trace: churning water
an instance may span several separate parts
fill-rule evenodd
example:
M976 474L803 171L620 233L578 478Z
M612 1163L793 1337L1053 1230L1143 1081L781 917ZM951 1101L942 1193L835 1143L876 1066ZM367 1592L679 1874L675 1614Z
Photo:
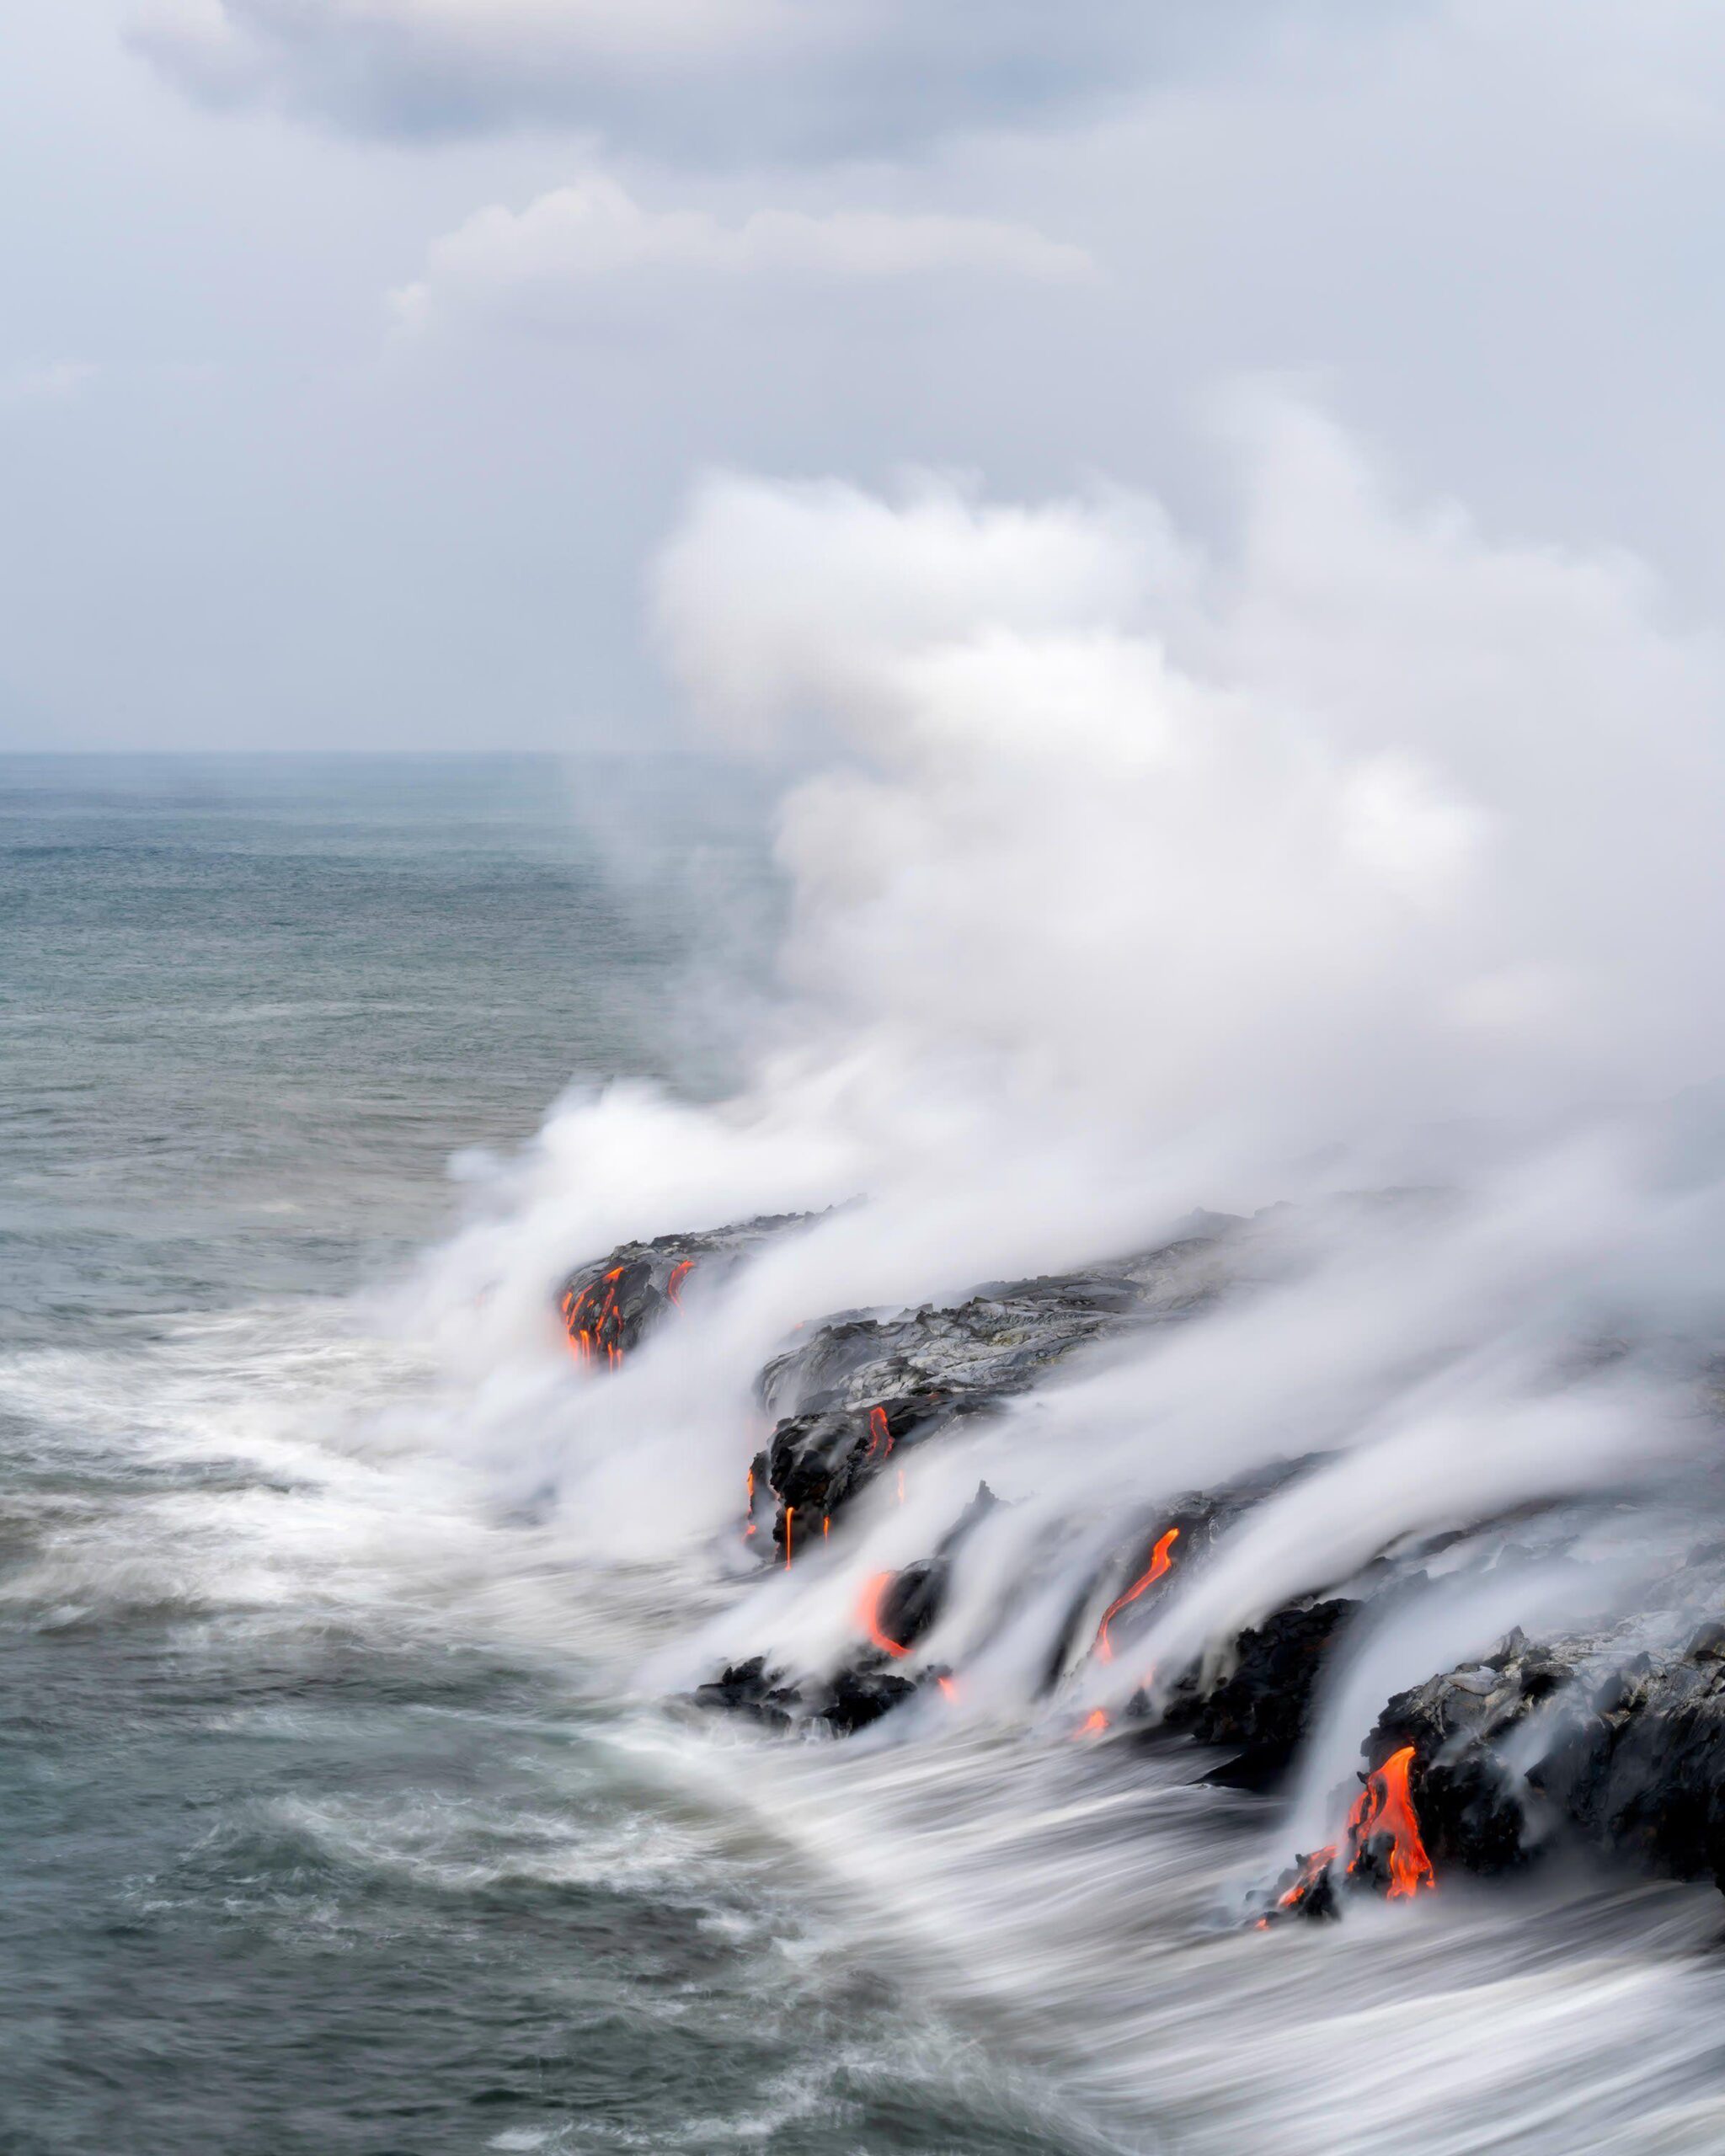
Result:
M1725 2142L1725 1977L1712 1893L1573 1879L1370 1911L1330 1933L1258 1935L1234 1924L1238 1881L1283 1854L1260 1800L1197 1786L1164 1757L1019 1726L885 1727L848 1744L777 1744L668 1715L639 1682L643 1665L746 1589L689 1546L610 1561L471 1464L441 1368L378 1290L455 1217L450 1156L524 1141L568 1081L648 1074L698 1091L722 1080L706 930L765 917L773 903L753 805L703 766L13 760L0 766L8 1060L0 1457L0 1988L7 2030L0 2146L21 2156L438 2156L447 2150L767 2150L782 2156L1092 2152L1706 2151Z

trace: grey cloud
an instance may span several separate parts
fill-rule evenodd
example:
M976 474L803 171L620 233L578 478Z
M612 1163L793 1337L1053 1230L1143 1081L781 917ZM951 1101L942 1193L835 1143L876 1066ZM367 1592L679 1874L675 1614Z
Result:
M690 162L821 157L905 149L956 130L1055 120L1159 75L1183 73L1232 56L1256 35L1367 11L1365 0L638 0L622 8L612 0L142 0L128 31L131 45L192 94L213 104L270 104L355 133L438 137L528 124L571 127Z

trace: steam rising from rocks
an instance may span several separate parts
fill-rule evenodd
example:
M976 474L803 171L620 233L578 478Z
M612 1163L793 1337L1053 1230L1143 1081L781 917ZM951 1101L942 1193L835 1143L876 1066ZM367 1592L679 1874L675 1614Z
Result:
M1105 1351L1007 1412L986 1444L987 1477L1012 1505L964 1545L932 1650L980 1657L973 1710L1022 1709L1061 1598L1057 1545L1079 1576L1137 1508L1280 1456L1332 1454L1234 1528L1145 1646L1172 1668L1214 1648L1283 1598L1343 1581L1397 1539L1566 1493L1641 1488L1692 1452L1701 1428L1686 1387L1719 1294L1717 1153L1709 1097L1725 1022L1714 990L1725 795L1718 651L1669 626L1635 562L1488 540L1452 504L1405 510L1333 424L1260 392L1227 415L1242 488L1234 541L1207 552L1151 501L1108 490L1023 507L925 475L883 499L842 484L709 477L659 563L654 609L670 664L701 727L785 775L777 846L792 899L777 1013L735 1098L701 1109L635 1087L563 1104L431 1269L433 1302L476 1371L467 1440L593 1547L660 1561L724 1531L756 1443L751 1378L796 1324L847 1307L902 1305L1148 1246L1197 1205L1263 1215L1244 1241L1244 1290L1169 1337ZM579 1386L547 1317L559 1274L626 1237L827 1205L836 1210L703 1299L612 1384ZM977 1443L969 1438L859 1511L862 1531L724 1616L685 1657L793 1643L806 1660L840 1651L866 1577L928 1551L975 1487ZM1006 1582L1035 1577L1013 1624L982 1641Z

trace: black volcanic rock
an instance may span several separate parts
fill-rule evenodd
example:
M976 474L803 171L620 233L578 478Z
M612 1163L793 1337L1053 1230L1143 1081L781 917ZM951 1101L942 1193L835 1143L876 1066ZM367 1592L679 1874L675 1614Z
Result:
M1162 1725L1210 1745L1237 1748L1243 1755L1227 1778L1249 1786L1264 1786L1286 1767L1304 1735L1315 1688L1338 1634L1359 1606L1352 1598L1333 1598L1302 1602L1273 1613L1262 1625L1241 1633L1226 1667L1207 1684L1195 1670L1182 1678L1162 1710Z
M1434 1852L1471 1870L1491 1873L1523 1862L1555 1833L1567 1833L1660 1876L1712 1879L1725 1890L1725 1628L1709 1621L1680 1651L1629 1650L1624 1639L1588 1636L1537 1646L1514 1632L1485 1664L1444 1673L1389 1702L1373 1742L1402 1737L1420 1748L1423 1764L1417 1791ZM1537 1715L1540 1726L1521 1737Z
M582 1359L599 1366L620 1362L688 1295L705 1293L764 1244L820 1216L814 1214L771 1215L710 1230L667 1235L647 1242L628 1242L568 1276L558 1294L558 1307L573 1348Z
M1438 1866L1454 1865L1488 1876L1519 1868L1528 1860L1532 1837L1528 1785L1503 1756L1512 1737L1533 1713L1576 1673L1581 1649L1534 1646L1518 1630L1486 1662L1443 1673L1390 1700L1366 1744L1369 1758L1410 1743L1416 1755L1410 1783L1426 1844Z
M1612 1672L1558 1713L1553 1743L1530 1776L1541 1796L1590 1842L1623 1854L1648 1870L1682 1878L1710 1877L1725 1891L1725 1626L1710 1620L1691 1639L1680 1654L1662 1662L1641 1655Z
M839 1736L848 1736L873 1723L918 1690L917 1681L898 1673L884 1656L864 1665L843 1668L835 1673L814 1705L812 1716Z
M780 1506L772 1535L783 1548L786 1511L833 1520L859 1491L935 1435L1032 1387L1075 1350L1091 1342L1190 1315L1220 1293L1224 1276L1220 1247L1227 1223L1218 1221L1215 1231L1183 1239L1109 1270L988 1284L954 1307L928 1305L884 1316L846 1313L814 1327L765 1367L758 1387L762 1406L777 1419L767 1449L769 1481Z
M1669 1641L1669 1609L1646 1610L1609 1630L1535 1642L1516 1629L1486 1659L1440 1673L1390 1700L1364 1748L1371 1767L1409 1750L1408 1791L1424 1846L1439 1876L1451 1869L1490 1877L1523 1868L1564 1843L1588 1846L1655 1876L1712 1881L1725 1891L1725 1624L1708 1620L1677 1646ZM1280 1899L1308 1914L1297 1873L1279 1883Z
M799 1690L784 1682L780 1673L769 1670L763 1657L757 1657L724 1668L718 1678L700 1685L692 1697L697 1705L753 1719L768 1728L789 1731L804 1703Z
M787 1729L797 1723L824 1726L839 1736L848 1735L873 1722L932 1681L948 1676L943 1668L900 1667L937 1621L948 1588L953 1556L969 1534L1000 1502L984 1482L933 1555L871 1582L868 1614L879 1642L864 1637L826 1680L796 1686L766 1669L761 1658L726 1669L719 1678L700 1687L694 1697L702 1706L745 1715L771 1727Z
M1127 1653L1134 1634L1146 1628L1160 1601L1179 1588L1207 1560L1219 1540L1247 1511L1319 1461L1316 1454L1274 1462L1209 1492L1188 1492L1170 1497L1141 1516L1132 1534L1073 1598L1051 1649L1044 1678L1045 1688L1052 1688L1101 1646L1102 1625L1108 1621L1109 1655ZM1190 1705L1199 1691L1220 1681L1189 1673L1175 1694ZM1156 1551L1164 1543L1165 1566L1157 1566Z

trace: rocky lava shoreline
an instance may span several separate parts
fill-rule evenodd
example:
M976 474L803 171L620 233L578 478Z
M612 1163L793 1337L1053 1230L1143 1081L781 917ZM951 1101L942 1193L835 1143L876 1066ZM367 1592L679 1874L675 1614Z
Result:
M1501 1876L1580 1848L1659 1876L1725 1881L1725 1541L1700 1533L1684 1562L1601 1629L1533 1640L1514 1630L1484 1659L1436 1671L1384 1701L1362 1748L1357 1795L1334 1843L1296 1856L1261 1900L1256 1922L1334 1917L1353 1893L1413 1897L1455 1873ZM759 1372L756 1400L772 1432L747 1468L745 1534L766 1566L793 1562L810 1536L829 1540L862 1494L959 1429L973 1433L1082 1350L1195 1319L1250 1272L1252 1223L1202 1214L1177 1240L1094 1271L985 1284L953 1305L837 1314L806 1326ZM1450 1573L1499 1564L1527 1522L1457 1519L1440 1534L1386 1549L1353 1575L1286 1603L1183 1668L1155 1672L1114 1715L1093 1709L1076 1732L1194 1748L1205 1778L1272 1793L1283 1787L1312 1724L1315 1701L1357 1629L1427 1584L1434 1559ZM956 1673L921 1651L948 1603L955 1561L1000 1502L985 1482L927 1556L868 1582L852 1651L817 1674L761 1655L716 1671L692 1701L776 1732L852 1736L929 1690L953 1689ZM1199 1575L1221 1539L1258 1504L1320 1464L1311 1455L1274 1463L1213 1489L1174 1494L1123 1534L1070 1604L1045 1659L1045 1695L1143 1630L1161 1605ZM766 1245L808 1225L811 1216L778 1216L621 1246L566 1281L558 1304L577 1359L600 1370L620 1364L677 1311L686 1291L708 1294Z

